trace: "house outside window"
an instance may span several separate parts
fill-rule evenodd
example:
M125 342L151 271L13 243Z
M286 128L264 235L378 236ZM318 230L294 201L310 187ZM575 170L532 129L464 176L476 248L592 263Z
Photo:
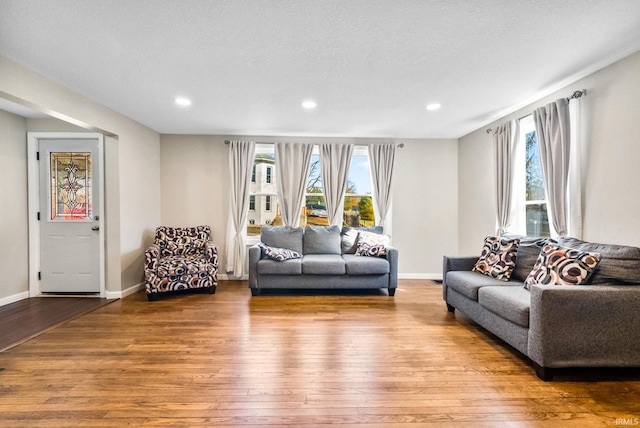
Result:
M252 169L252 178L249 189L250 195L250 206L246 226L247 236L259 236L263 226L269 224L275 225L276 215L273 210L274 204L277 205L277 191L274 174L275 168L275 150L273 144L258 143L256 146L256 152Z

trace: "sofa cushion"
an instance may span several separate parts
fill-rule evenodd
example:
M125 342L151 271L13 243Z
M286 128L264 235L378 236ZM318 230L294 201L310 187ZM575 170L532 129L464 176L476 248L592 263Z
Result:
M386 258L376 257L361 257L350 254L346 254L342 256L344 260L347 275L377 275L388 274L390 271L389 263Z
M522 283L516 282L515 281L507 282L476 272L469 271L450 271L446 273L446 285L466 297L475 301L478 301L478 289L485 286L510 286L516 284L522 286Z
M298 275L302 274L302 268L301 259L293 259L282 261L278 261L266 258L258 261L257 266L257 273L261 275Z
M529 325L530 303L530 292L520 286L490 286L482 287L478 292L478 303L485 308L499 316L528 329Z
M333 254L340 255L341 253L340 238L340 228L337 226L317 226L315 227L307 226L304 231L303 244L304 254Z
M543 247L533 269L524 282L526 288L533 284L552 285L579 285L586 282L589 276L592 274L600 259L600 255L597 253L586 252L579 250L561 246L557 244L549 243Z
M512 235L504 235L506 236L521 239L517 251L516 263L511 276L511 279L524 282L527 277L532 270L543 246L549 243L558 243L551 238L540 238Z
M272 247L266 245L262 243L258 244L262 251L265 256L271 259L278 261L301 258L302 256L301 254L292 250L284 248Z
M357 246L355 254L357 256L363 256L380 257L386 255L386 248L390 243L390 237L387 235L379 234L365 231L361 231L358 237Z
M341 246L342 254L355 254L357 247L358 238L361 231L365 231L373 233L382 234L383 232L383 227L379 226L375 226L373 227L361 228L343 227L341 233Z
M345 263L342 256L334 254L305 254L302 259L302 272L305 274L332 275L345 275Z
M261 234L261 242L269 246L273 247L290 249L299 253L303 253L303 232L302 228L294 228L290 226L270 226L266 225L262 227Z
M481 273L503 281L508 281L510 278L516 263L517 252L520 241L518 238L511 238L495 236L486 236L480 257L472 269L473 271Z
M592 284L607 284L630 285L640 284L640 248L629 246L601 244L582 241L575 238L567 237L561 239L561 245L587 252L593 252L601 254L601 259L594 271L593 275L588 279L587 283Z

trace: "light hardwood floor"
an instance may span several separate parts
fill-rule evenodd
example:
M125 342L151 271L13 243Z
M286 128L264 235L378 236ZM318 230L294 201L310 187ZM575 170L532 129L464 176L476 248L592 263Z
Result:
M539 380L527 360L460 314L448 314L442 300L440 285L429 281L402 280L393 299L384 292L279 293L252 297L245 281L221 281L215 295L202 294L184 295L149 303L142 291L96 310L0 354L0 426L22 427L55 426L277 426L420 427L441 426L500 427L576 427L611 426L640 417L640 374L627 370L594 370L569 372L546 383Z

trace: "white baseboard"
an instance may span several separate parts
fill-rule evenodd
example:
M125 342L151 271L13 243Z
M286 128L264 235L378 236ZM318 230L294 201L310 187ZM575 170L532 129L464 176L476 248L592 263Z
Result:
M398 279L417 279L434 280L441 281L442 279L442 274L440 273L435 274L433 273L401 273L399 274L398 275Z
M107 289L106 296L107 299L116 299L123 298L136 292L144 288L144 284L145 283L141 282L121 291L108 291Z
M0 298L0 306L8 305L9 304L25 299L29 298L29 291L25 291L25 292L20 293L9 296L2 298Z
M218 280L226 281L227 280L248 280L248 274L246 274L241 277L236 277L231 275L227 273L218 273Z

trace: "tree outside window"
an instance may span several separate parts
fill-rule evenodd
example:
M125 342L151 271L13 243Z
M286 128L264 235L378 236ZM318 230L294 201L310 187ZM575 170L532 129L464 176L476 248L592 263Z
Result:
M526 236L547 237L551 236L548 217L546 196L544 188L544 181L541 168L536 133L534 129L525 134L525 200Z

